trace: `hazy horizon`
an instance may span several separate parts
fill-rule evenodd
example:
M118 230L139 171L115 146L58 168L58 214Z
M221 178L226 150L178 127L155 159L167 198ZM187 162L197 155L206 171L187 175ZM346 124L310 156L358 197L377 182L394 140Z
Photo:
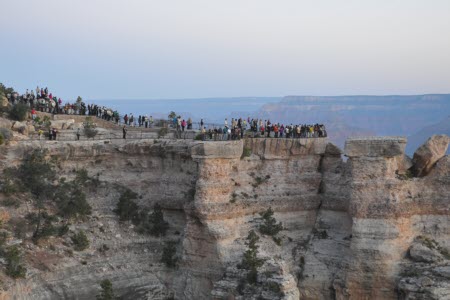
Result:
M167 101L175 100L173 101L184 100L198 100L202 101L213 100L238 99L244 99L252 98L256 99L279 98L280 100L286 97L344 97L378 97L401 96L415 96L438 95L450 95L450 92L446 93L434 93L412 94L350 94L328 95L314 95L308 94L302 95L302 94L275 96L232 96L228 97L216 96L194 97L178 98L128 98L124 97L120 98L92 98L89 100L96 101L96 100L103 101L123 101L127 100L140 101L158 101L162 100Z
M450 40L447 36L450 31L450 1L441 0L429 1L422 0L396 1L385 0L347 1L326 0L322 1L264 0L214 2L203 0L143 1L94 0L89 2L48 0L3 0L0 22L2 67L0 71L1 81L22 91L44 85L64 99L70 100L80 95L88 99L166 99L222 97L253 97L257 95L280 97L287 95L405 95L450 93Z

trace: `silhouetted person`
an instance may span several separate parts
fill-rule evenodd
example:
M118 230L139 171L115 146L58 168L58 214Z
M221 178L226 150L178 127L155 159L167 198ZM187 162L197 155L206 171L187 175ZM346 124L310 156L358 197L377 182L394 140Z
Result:
M126 126L123 126L123 139L127 139L126 138L127 131Z

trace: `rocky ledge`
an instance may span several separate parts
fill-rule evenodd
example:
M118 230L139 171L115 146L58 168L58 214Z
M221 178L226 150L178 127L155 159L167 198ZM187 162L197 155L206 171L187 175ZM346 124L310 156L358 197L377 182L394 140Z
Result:
M395 137L349 139L343 152L325 139L247 139L243 141L206 142L186 140L146 139L135 141L114 140L96 141L26 141L12 142L1 150L1 169L20 163L24 154L33 149L42 148L57 162L59 175L70 178L72 170L83 168L100 180L101 186L87 197L94 213L87 223L73 223L70 230L84 228L92 242L90 249L69 256L63 243L54 246L34 245L22 241L29 263L27 278L13 281L4 276L3 299L94 299L102 279L109 278L119 295L127 299L448 299L450 292L448 277L450 238L450 158L444 155L449 138L433 136L411 161L404 153L406 138ZM112 187L119 184L127 187L139 194L138 205L151 208L156 202L161 205L170 229L166 237L150 237L137 234L129 224L121 223L113 212L119 197ZM243 254L249 249L247 237L252 230L259 236L257 258L263 259L255 282L248 283L248 270L242 267ZM166 241L175 241L178 260L177 268L169 268L161 263L162 248ZM282 227L273 237L260 228L266 220L260 214L270 210ZM27 209L24 203L18 208L2 208L5 215L17 217ZM102 244L111 250L101 252ZM342 158L342 152L349 158L345 162Z

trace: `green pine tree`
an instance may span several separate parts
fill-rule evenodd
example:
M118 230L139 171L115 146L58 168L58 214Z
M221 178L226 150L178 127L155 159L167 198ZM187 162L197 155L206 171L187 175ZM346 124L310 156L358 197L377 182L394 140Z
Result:
M264 259L259 258L258 255L259 251L259 247L258 243L260 239L258 235L256 234L254 230L251 230L248 235L247 239L246 244L248 248L245 252L241 264L237 267L248 270L247 279L248 283L253 284L257 282L258 274L258 270L264 263Z
M113 287L111 281L107 279L103 280L102 280L100 284L101 290L100 294L96 296L96 299L99 300L111 300L116 299L115 295L114 294Z
M263 234L271 236L275 236L277 234L282 230L283 230L283 227L281 222L277 223L277 220L273 217L274 213L270 206L269 209L268 209L262 213L260 213L261 216L264 221L264 224L261 224L259 227L260 232Z
M134 192L127 188L122 194L119 199L116 209L114 211L119 217L120 221L131 221L135 224L139 222L139 208L137 204L134 200L139 196Z

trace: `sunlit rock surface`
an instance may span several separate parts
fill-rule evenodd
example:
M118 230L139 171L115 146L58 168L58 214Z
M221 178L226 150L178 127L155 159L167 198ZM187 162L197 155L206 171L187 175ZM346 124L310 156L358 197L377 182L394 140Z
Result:
M83 141L16 141L4 147L0 155L0 169L19 163L24 154L33 149L44 148L57 161L59 175L71 177L74 169L86 168L91 176L98 176L102 183L88 198L94 212L87 222L72 224L71 229L84 228L92 242L88 250L69 256L62 247L52 250L45 246L27 245L28 269L27 279L12 281L5 277L1 299L94 299L102 279L110 279L117 294L128 299L278 299L448 299L450 292L448 277L450 238L450 158L442 155L421 178L409 176L412 163L403 155L407 139L394 137L348 139L344 151L329 143L328 139L247 139L243 141L205 142L200 141L155 139ZM112 187L116 184L124 185L141 195L137 202L144 207L151 207L158 201L170 226L167 237L159 238L137 234L130 224L120 224L113 211L119 196ZM266 260L260 271L259 282L253 289L240 289L239 284L245 276L238 266L246 249L246 237L253 228L260 237L260 256ZM280 244L259 232L260 213L271 207L275 217L285 228L278 234ZM179 260L178 268L170 269L160 262L163 243L169 240L176 241ZM98 251L104 244L109 250L105 252ZM340 158L343 152L348 158L345 162Z

